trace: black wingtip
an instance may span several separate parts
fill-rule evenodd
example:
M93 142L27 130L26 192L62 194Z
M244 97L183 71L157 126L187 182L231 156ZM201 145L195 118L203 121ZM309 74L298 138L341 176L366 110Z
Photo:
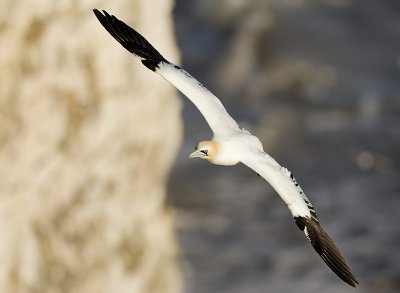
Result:
M315 219L304 217L295 217L295 221L298 227L306 233L307 237L316 251L332 271L340 278L345 282L350 285L356 288L358 287L359 283L350 269L341 253L327 233L323 230L319 223Z
M133 54L137 56L142 59L142 63L148 68L154 72L158 66L160 62L167 62L163 56L140 34L135 30L124 23L114 16L109 14L103 9L101 13L98 9L92 9L95 15L99 21L108 32L126 49Z

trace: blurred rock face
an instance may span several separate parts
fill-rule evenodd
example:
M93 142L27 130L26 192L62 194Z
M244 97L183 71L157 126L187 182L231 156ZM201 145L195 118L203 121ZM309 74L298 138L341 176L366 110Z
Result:
M92 13L92 8L106 9L134 26L152 41L167 56L177 59L171 20L172 1L137 0L101 7L100 1L65 2L43 1L11 1L1 0L0 5L0 35L2 46L0 53L0 66L2 73L0 86L0 292L180 292L180 275L175 262L176 251L171 214L164 207L166 176L174 159L180 138L179 102L173 89L159 77L147 71L110 37Z

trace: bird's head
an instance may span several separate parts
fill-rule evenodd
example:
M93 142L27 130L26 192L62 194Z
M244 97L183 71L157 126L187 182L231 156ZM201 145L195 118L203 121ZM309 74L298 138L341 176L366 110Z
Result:
M219 150L219 145L217 142L213 141L201 141L196 145L195 150L194 152L189 155L189 158L200 158L204 159L211 160L216 156Z

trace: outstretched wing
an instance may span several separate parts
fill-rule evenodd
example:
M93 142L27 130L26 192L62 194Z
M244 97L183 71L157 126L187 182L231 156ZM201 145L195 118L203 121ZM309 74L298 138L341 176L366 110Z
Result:
M119 20L114 16L110 15L105 11L102 13L95 8L93 11L100 22L109 33L125 48L130 52L140 58L145 66L151 70L159 74L172 84L192 101L204 117L212 130L217 135L222 135L231 133L239 130L238 125L227 112L219 99L188 73L176 65L169 62L141 35L123 22Z
M333 272L344 281L353 287L357 287L358 282L350 269L341 253L332 240L320 225L314 208L295 179L292 173L285 168L281 166L271 157L267 153L255 151L246 153L243 157L241 161L256 172L271 184L289 208L299 229L303 231L313 247L320 256Z

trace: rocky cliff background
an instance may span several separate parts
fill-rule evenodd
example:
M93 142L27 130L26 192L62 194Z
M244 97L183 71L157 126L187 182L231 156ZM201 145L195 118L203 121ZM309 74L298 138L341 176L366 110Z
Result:
M133 25L151 39L160 50L177 60L171 13L173 2L141 0L116 2L112 4L101 1L13 1L1 0L0 6L0 292L8 293L17 292L108 292L180 292L180 274L176 262L177 250L174 237L172 211L164 206L166 180L180 140L180 103L173 88L151 72L146 70L109 36L92 13L93 8L106 9Z
M318 212L321 222L343 251L361 284L359 292L400 292L400 142L400 2L396 0L318 0L314 1L292 0L225 0L221 1L205 0L190 1L178 0L175 9L177 39L182 53L183 66L201 81L220 98L234 118L244 127L260 137L266 151L293 172ZM335 276L315 253L295 225L286 208L274 191L251 171L243 166L227 167L211 166L204 162L186 160L198 140L209 139L211 134L205 122L191 104L185 101L184 113L185 137L169 186L169 200L178 210L179 239L183 249L183 262L187 292L273 293L356 292Z

